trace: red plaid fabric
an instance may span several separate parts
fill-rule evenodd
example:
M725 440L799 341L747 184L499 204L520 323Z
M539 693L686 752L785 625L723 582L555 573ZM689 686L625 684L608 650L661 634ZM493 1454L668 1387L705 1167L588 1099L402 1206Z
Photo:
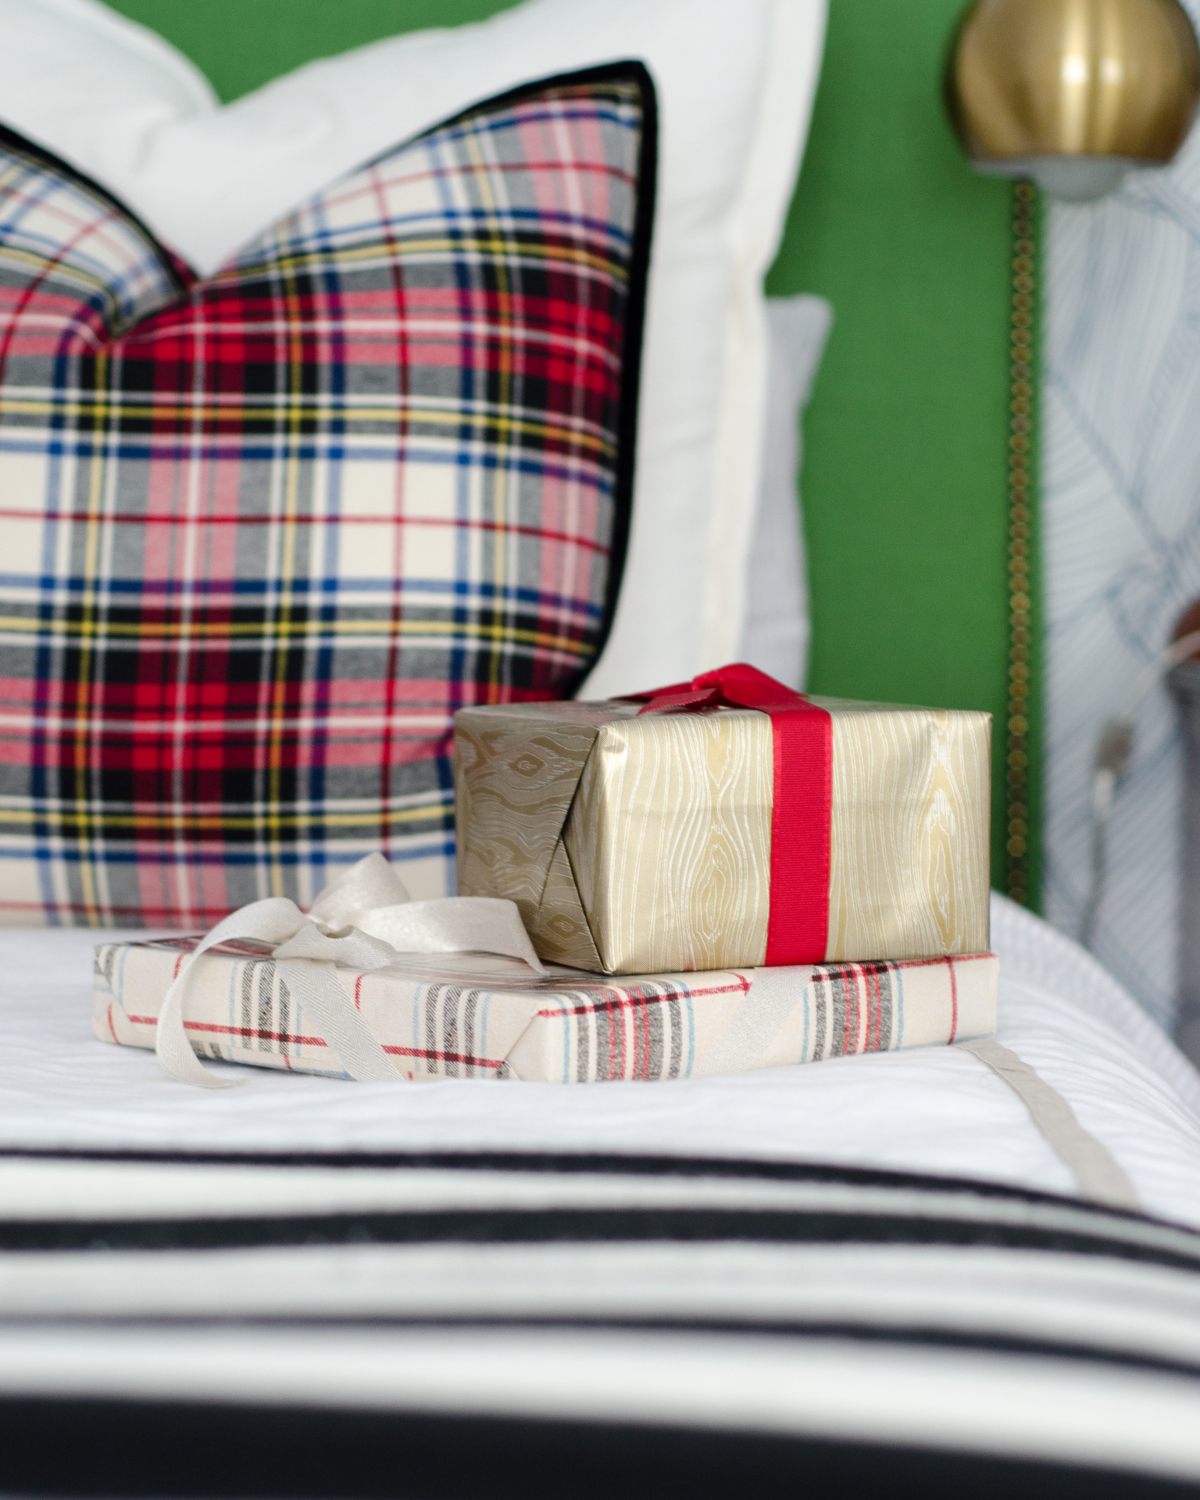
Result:
M453 889L452 714L462 705L569 696L595 658L608 628L627 530L638 358L653 185L653 92L643 68L628 63L542 84L482 106L367 165L302 206L208 280L198 283L119 205L55 160L9 135L0 150L0 921L203 926L250 900L279 893L306 905L337 868L376 848L401 864L415 895Z

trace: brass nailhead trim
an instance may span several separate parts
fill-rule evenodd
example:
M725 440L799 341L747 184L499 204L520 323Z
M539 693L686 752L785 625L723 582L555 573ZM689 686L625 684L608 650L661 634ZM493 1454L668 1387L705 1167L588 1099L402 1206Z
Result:
M1033 358L1036 303L1036 237L1037 191L1031 183L1018 181L1014 187L1012 206L1012 287L1010 320L1009 533L1009 695L1005 742L1006 752L1005 838L1007 894L1024 905L1029 899L1028 863L1029 649L1031 643L1028 544L1033 484L1032 459L1034 449Z

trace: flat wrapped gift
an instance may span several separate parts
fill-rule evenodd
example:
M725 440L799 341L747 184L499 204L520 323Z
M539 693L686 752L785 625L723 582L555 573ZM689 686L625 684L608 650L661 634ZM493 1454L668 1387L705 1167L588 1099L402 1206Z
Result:
M689 684L628 700L520 704L462 709L456 716L455 759L459 894L512 899L541 958L609 974L943 956L984 951L989 945L990 714L897 706L798 695L748 666L705 674Z
M402 1078L481 1077L560 1082L669 1079L963 1040L990 1034L995 1026L998 962L991 954L928 962L850 964L770 971L767 977L732 970L610 979L554 966L540 976L520 961L491 955L404 955L388 967L363 970L341 965L333 971L341 988ZM194 962L182 1020L193 1049L202 1057L345 1077L341 1062L288 984L287 962L274 959L267 944L239 941L212 948ZM96 950L93 1022L100 1040L153 1049L161 1005L198 937L100 945Z

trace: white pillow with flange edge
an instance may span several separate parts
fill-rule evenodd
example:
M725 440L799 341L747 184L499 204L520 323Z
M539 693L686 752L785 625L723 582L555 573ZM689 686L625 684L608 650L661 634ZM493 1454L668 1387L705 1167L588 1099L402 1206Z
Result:
M806 681L811 630L800 500L797 484L801 459L801 417L808 402L833 319L831 304L815 296L767 298L769 357L766 427L757 509L746 570L746 608L742 644L737 656L791 687L801 689Z
M762 279L776 252L806 136L823 43L826 0L529 0L480 24L401 35L310 64L224 107L200 73L161 38L92 0L0 0L0 121L55 152L115 194L200 273L206 274L283 213L348 170L471 104L533 79L621 58L642 58L656 82L660 115L658 191L644 343L632 530L614 628L582 695L596 697L681 680L744 655L752 546L766 425L768 342Z

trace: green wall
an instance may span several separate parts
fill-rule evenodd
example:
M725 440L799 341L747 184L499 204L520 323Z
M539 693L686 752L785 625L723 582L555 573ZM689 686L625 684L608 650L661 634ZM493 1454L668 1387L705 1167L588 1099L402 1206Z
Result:
M1011 185L973 174L956 146L941 104L941 72L948 40L965 0L831 0L829 38L805 162L780 255L767 283L771 292L813 291L830 299L837 319L806 422L803 490L813 601L812 691L856 697L988 710L996 716L993 881L1003 887L1003 784L1007 686L1007 492Z
M1009 278L1008 186L972 175L953 141L940 104L940 65L961 0L832 0L828 45L805 165L769 291L820 293L835 306L836 323L807 420L804 483L815 632L810 688L827 694L990 710L996 717L999 791L1006 696L1006 558L1007 349ZM117 0L117 8L163 34L197 62L228 100L309 59L418 26L462 24L507 7L498 0ZM995 838L994 877L999 884L1001 839Z

